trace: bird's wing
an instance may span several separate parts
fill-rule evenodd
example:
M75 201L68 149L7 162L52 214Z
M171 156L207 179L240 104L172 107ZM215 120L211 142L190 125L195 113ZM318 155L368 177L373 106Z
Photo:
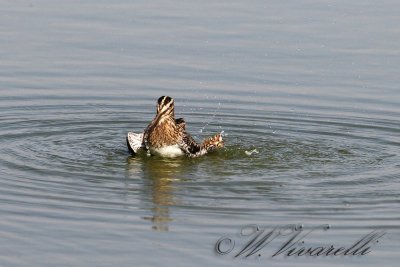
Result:
M199 144L188 134L185 132L182 137L178 145L188 156L193 156L200 152L201 148Z
M183 118L177 118L179 119L175 119L175 121L176 125L182 129L183 130L185 130L186 126L186 123Z
M142 133L139 134L131 132L128 132L127 137L127 143L128 149L131 154L136 154L139 149L145 147L143 142L143 138L144 134Z

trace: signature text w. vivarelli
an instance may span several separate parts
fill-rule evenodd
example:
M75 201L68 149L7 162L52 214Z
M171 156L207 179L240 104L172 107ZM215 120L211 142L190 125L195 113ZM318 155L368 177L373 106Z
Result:
M309 256L314 257L357 256L363 256L371 253L373 247L377 245L385 234L384 230L374 230L366 233L362 236L356 239L347 245L338 245L330 244L328 240L323 240L322 245L318 242L317 246L315 243L306 241L313 238L317 233L327 231L331 227L328 225L322 225L308 229L304 229L303 225L290 224L275 227L271 230L264 229L256 225L248 225L243 227L239 234L237 242L231 237L225 236L220 238L215 245L215 252L220 255L231 255L234 257L240 257L244 258L253 257L260 257L268 250L271 257L276 257L280 256L291 257ZM239 242L243 242L240 246Z

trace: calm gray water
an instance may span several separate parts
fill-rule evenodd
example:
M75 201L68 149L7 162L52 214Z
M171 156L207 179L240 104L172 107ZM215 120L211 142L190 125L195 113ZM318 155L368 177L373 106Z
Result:
M399 266L400 236L400 72L400 1L152 1L97 1L3 0L0 5L0 266L340 266ZM224 130L226 149L202 158L169 160L146 156L130 157L125 146L125 136L128 131L141 131L154 116L156 99L163 94L175 97L177 116L186 118L189 130L197 140ZM317 247L323 245L348 246L375 229L387 232L366 256L338 257L270 257L285 239L275 240L257 255L247 258L216 254L213 247L221 236L229 236L236 240L236 253L247 238L238 236L241 226L255 223L268 230L284 224L303 224L306 230L328 223L332 227L326 231L316 231L306 238L305 245ZM254 148L260 153L248 155Z

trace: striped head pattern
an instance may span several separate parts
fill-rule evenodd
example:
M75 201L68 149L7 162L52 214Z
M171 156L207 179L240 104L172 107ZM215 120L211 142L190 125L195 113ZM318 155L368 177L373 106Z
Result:
M157 104L157 115L165 116L167 116L165 115L174 117L174 99L168 96L162 96L158 99Z

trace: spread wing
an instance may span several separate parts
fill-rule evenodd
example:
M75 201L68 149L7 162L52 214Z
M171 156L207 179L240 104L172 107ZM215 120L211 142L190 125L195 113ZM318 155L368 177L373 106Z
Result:
M182 137L181 142L180 140L179 146L188 156L192 156L195 155L200 152L201 147L200 146L190 135L185 132L185 133Z
M127 144L129 152L134 155L135 154L136 154L139 149L145 147L143 142L143 138L144 134L142 133L139 134L131 132L128 132L127 137Z

